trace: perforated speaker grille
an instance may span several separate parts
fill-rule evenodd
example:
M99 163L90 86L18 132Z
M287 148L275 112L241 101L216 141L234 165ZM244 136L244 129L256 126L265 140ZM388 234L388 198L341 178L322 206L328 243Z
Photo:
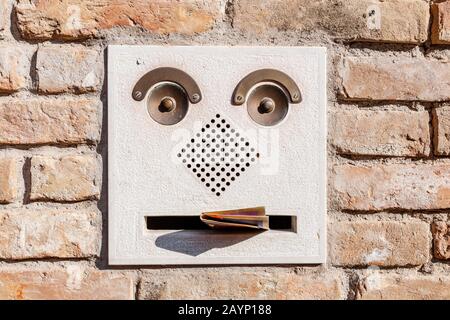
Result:
M177 154L182 163L212 192L217 196L221 196L237 178L243 175L253 163L255 163L259 155L254 147L250 145L250 141L234 128L221 115L217 115L201 128Z

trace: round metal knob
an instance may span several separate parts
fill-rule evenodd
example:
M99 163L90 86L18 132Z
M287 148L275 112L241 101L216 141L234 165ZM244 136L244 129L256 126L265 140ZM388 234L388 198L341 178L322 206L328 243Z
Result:
M171 97L166 97L162 99L159 106L159 110L162 112L169 112L173 111L176 107L176 101Z
M169 83L163 83L152 88L148 96L147 107L148 112L153 120L163 125L175 125L184 119L187 114L189 106L189 101L185 90L180 85Z
M273 99L265 97L265 98L262 99L260 104L258 108L258 112L262 114L265 114L273 112L275 108L275 103L273 100Z
M274 84L263 84L253 88L247 99L247 109L248 113L254 122L264 126L274 126L281 122L287 115L289 107L289 102L288 97L283 89Z

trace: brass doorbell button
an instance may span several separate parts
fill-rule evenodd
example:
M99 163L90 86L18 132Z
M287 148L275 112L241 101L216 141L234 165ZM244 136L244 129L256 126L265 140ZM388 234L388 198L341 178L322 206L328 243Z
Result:
M261 125L266 126L273 126L279 123L287 116L289 108L289 102L285 93L281 88L274 84L264 84L253 89L247 99L247 111L252 120Z
M147 110L152 119L163 125L173 125L181 121L186 115L188 111L189 103L185 90L177 84L169 83L163 83L153 88L150 93L147 102Z
M289 107L289 103L301 103L301 94L299 88L292 78L280 71L273 69L261 69L251 73L241 80L235 89L232 100L234 105L241 105L247 102L247 110L252 120L261 125L266 126L272 126L278 124L286 117Z
M152 70L141 77L134 87L132 93L132 98L137 101L142 101L146 96L148 91L150 91L147 103L147 110L151 117L157 122L163 125L173 125L181 121L187 114L189 103L195 104L201 101L202 97L200 89L194 80L187 73L175 68L163 67Z
M274 111L275 107L275 103L273 100L273 99L265 97L261 102L259 106L258 111L263 114L266 113L270 113Z
M159 108L161 112L169 112L173 111L176 107L176 102L174 98L170 97L166 97L161 100L161 101Z

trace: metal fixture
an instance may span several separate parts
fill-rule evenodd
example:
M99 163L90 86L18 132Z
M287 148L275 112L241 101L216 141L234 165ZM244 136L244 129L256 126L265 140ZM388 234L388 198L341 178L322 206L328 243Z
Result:
M150 93L147 102L147 110L151 117L157 122L163 125L173 125L180 122L186 116L189 106L189 101L193 104L200 102L202 98L200 89L194 80L187 73L175 68L163 67L152 70L141 77L134 87L132 93L133 100L142 101L150 89Z
M243 105L247 100L247 110L252 120L261 125L266 126L272 126L278 124L286 117L289 107L289 103L301 103L301 94L299 88L293 79L283 72L273 69L261 69L251 73L241 80L235 89L232 100L234 105Z

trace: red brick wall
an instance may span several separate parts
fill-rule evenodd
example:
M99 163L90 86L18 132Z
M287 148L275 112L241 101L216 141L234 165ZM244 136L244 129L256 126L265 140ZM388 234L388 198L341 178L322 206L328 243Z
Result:
M38 0L26 1L0 0L0 298L15 299L77 298L132 299L192 298L369 299L391 298L450 299L450 221L450 20L450 1L406 0L164 0L155 1L133 0ZM104 52L107 44L323 46L328 47L329 147L328 263L321 266L252 267L142 268L110 269L107 264L106 203L106 97Z

